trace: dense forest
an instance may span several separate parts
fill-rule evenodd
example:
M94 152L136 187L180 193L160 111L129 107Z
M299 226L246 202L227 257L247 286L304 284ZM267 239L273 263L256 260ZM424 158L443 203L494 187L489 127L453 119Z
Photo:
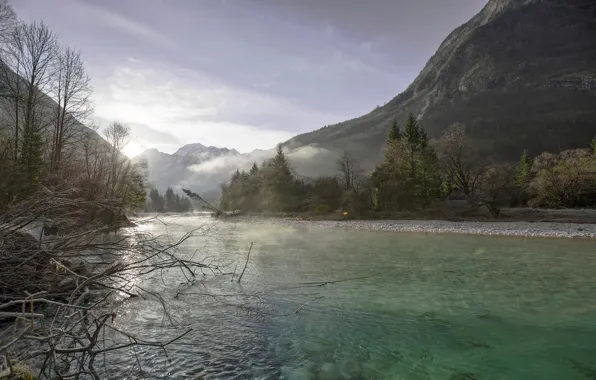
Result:
M318 178L302 178L292 173L291 166L280 145L275 157L259 166L255 163L249 172L237 171L228 183L223 185L220 205L223 210L238 210L252 212L312 212L319 214L338 212L356 217L363 216L386 216L396 212L428 210L449 200L465 200L471 209L486 208L493 217L499 217L501 207L523 206L553 208L592 207L596 205L596 139L586 143L586 149L567 150L556 154L545 152L531 159L524 151L517 164L492 162L477 151L463 124L451 125L438 139L431 141L418 120L411 113L402 130L394 120L390 130L383 159L371 173L365 173L348 151L337 160L338 175Z
M190 198L176 194L172 188L168 188L162 196L157 189L151 189L145 202L144 211L147 212L165 212L182 213L192 211L193 207Z

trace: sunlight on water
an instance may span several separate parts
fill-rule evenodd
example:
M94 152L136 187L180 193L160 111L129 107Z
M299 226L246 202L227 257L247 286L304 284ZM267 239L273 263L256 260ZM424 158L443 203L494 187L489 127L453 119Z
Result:
M435 379L458 380L491 379L596 379L596 322L594 242L582 240L529 239L452 235L403 234L362 231L300 229L217 223L205 217L167 217L167 229L175 238L200 225L209 226L208 232L187 242L180 254L198 254L220 260L233 270L236 264L243 266L250 241L255 243L247 271L240 285L230 281L230 276L215 278L206 275L204 282L185 291L197 293L226 294L219 298L193 294L174 299L180 279L175 271L146 285L164 292L175 327L164 320L161 306L150 300L134 299L119 311L119 326L139 333L147 339L166 339L192 328L191 332L168 349L169 360L162 352L152 349L136 349L145 376L152 378L259 379ZM114 358L113 378L136 378L140 376L135 355L120 355ZM166 225L154 223L145 228L153 233L166 233Z

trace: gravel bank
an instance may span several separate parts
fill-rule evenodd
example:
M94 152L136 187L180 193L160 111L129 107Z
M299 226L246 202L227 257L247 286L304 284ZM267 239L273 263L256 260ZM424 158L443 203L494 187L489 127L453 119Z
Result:
M235 223L239 222L255 224L271 224L291 227L314 228L330 228L387 231L402 232L447 233L481 235L489 235L533 237L580 238L596 238L596 224L582 224L547 222L458 222L423 220L382 220L364 221L360 220L354 221L310 221L276 218L270 218L250 216L225 219L223 221Z

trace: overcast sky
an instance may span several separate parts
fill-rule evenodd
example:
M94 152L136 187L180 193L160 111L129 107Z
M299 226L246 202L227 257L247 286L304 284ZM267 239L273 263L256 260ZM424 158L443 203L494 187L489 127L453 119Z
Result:
M388 101L406 88L450 31L466 21L481 9L487 0L11 0L18 15L25 20L44 20L64 44L81 49L93 82L97 121L104 126L115 120L130 124L134 138L128 149L129 155L152 146L170 154L184 144L197 142L207 145L234 148L242 152L270 148L294 135L359 116Z

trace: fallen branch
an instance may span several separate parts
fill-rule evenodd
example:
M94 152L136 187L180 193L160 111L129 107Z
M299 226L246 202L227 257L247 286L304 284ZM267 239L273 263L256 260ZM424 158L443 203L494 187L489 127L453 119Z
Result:
M216 215L222 215L223 211L212 205L199 195L187 189L182 189L183 192L190 198L194 200L198 200L204 202L211 211L215 212Z
M249 261L251 250L253 246L253 242L251 242L251 244L249 248L245 265L243 269L237 282L240 283L244 273L247 267Z
M105 374L97 372L109 357L105 353L123 349L132 352L135 346L153 346L161 349L186 335L188 331L165 343L145 340L140 336L115 328L113 323L117 315L115 308L129 298L113 300L109 295L150 298L160 303L164 317L174 326L174 321L170 315L170 306L158 290L139 287L143 280L161 277L164 287L168 287L162 274L178 270L183 284L193 285L203 269L219 276L225 274L218 263L178 254L179 246L192 237L209 233L208 228L200 227L171 242L168 236L154 236L134 230L116 238L106 238L104 234L111 227L99 224L82 211L91 209L97 212L114 208L112 201L87 201L77 198L76 193L61 193L45 190L37 195L11 205L0 213L0 319L15 323L7 329L10 333L0 332L0 349L7 358L7 363L28 360L38 356L41 363L38 378L61 378L68 379L87 378L102 379ZM37 230L33 231L45 215L50 215L53 222L60 226L68 226L62 232L39 240Z
M305 302L298 307L295 312L295 314L297 314L307 305L316 300L321 299L326 297L324 296L319 296Z
M374 275L370 275L366 276L363 276L350 278L331 281L323 281L298 283L292 284L296 286L286 286L279 288L282 289L294 289L306 287L320 287L325 286L331 284L337 284L337 283L350 281L364 279L372 277Z

